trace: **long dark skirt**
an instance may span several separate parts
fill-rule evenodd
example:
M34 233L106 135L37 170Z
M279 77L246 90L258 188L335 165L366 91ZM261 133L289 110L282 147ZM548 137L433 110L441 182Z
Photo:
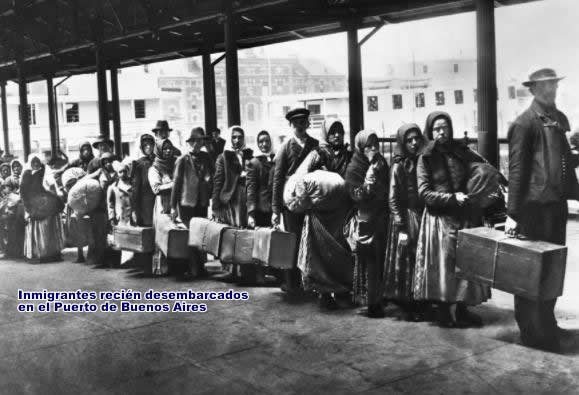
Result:
M394 224L391 217L387 241L384 278L385 282L384 289L384 295L386 299L402 302L409 302L413 300L413 285L416 257L416 251L419 234L421 217L421 212L415 209L406 209L407 225L407 229L402 229L398 226ZM408 238L405 242L399 238L401 232L405 232Z
M322 293L346 293L351 291L352 285L354 258L349 246L343 234L344 223L348 217L348 210L339 210L331 212L312 211L305 216L298 256L298 267L301 271L303 285L304 289Z
M64 246L64 235L60 213L41 220L30 219L26 227L26 233L24 250L27 259L36 260L59 260Z
M490 287L477 284L457 278L455 274L456 262L456 251L458 230L479 225L469 219L465 219L460 216L440 215L431 213L426 210L423 214L417 248L414 282L414 300L420 300L447 303L454 303L461 302L468 305L476 305L490 299Z

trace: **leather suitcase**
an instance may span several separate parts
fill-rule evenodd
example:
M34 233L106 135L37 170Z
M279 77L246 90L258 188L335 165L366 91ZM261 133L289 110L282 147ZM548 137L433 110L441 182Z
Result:
M185 225L174 223L167 214L157 216L156 225L154 230L155 238L155 243L167 258L172 258L183 259L189 257L188 234L189 232Z
M542 241L509 238L501 231L485 227L467 229L459 231L457 249L457 276L466 280L487 285L500 290L534 300L551 300L562 295L564 282L567 252L567 247Z
M223 231L221 246L219 256L220 261L224 263L243 264L250 264L254 263L253 257L254 237L254 231L246 229L238 229L228 228Z
M252 256L255 262L262 265L280 269L292 269L296 266L297 247L298 247L296 234L268 228L258 228L254 230L254 240Z
M191 219L190 224L188 245L217 257L219 256L224 231L231 228L231 226L219 223L205 218L196 217Z
M115 244L118 249L141 253L150 253L154 251L155 239L153 228L149 227L116 226L115 226L113 230Z

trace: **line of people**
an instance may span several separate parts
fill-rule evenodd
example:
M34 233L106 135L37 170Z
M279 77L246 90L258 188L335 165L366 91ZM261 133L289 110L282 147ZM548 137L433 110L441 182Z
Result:
M240 126L231 126L226 144L216 135L207 137L202 127L195 127L187 140L188 150L182 155L169 138L171 130L166 121L159 121L152 133L145 133L140 137L141 159L118 162L112 153L113 141L103 138L81 144L78 158L65 167L52 172L52 183L48 184L44 165L39 157L32 155L19 183L21 164L15 160L11 165L12 176L8 177L5 166L1 166L4 196L20 191L26 209L28 200L42 189L65 197L75 179L62 185L62 174L66 168L82 169L78 176L97 179L106 193L88 219L88 262L102 265L119 261L118 254L107 241L107 234L113 225L157 226L161 214L187 226L193 217L210 217L220 222L238 227L281 227L298 235L299 245L295 269L278 272L251 265L224 264L225 280L249 284L265 284L267 275L274 275L282 284L282 289L291 294L307 291L317 294L322 309L338 309L340 299L366 305L368 317L384 317L384 302L392 301L400 306L409 320L423 320L430 304L438 305L438 322L445 327L479 325L481 320L467 310L467 306L482 303L490 297L489 288L457 279L454 273L457 230L482 225L485 212L469 203L466 189L472 163L484 163L484 159L469 148L453 140L452 120L448 114L441 112L430 113L423 133L416 124L405 124L397 131L397 145L391 168L381 152L377 133L363 130L356 135L354 148L344 142L344 125L338 120L324 123L321 143L309 135L309 111L300 107L286 114L293 133L274 154L271 135L264 130L257 134L257 154L245 145L245 130ZM319 170L336 174L344 181L345 196L335 200L332 210L314 208L302 213L292 212L284 202L284 186L293 174L309 174ZM66 234L78 232L80 228L72 228L74 214L67 207L64 229L59 213L39 221L28 218L23 242L25 258L51 261L59 259ZM194 277L206 275L204 253L192 251L191 266L168 262L179 274ZM155 254L136 254L134 260L149 268ZM13 223L3 221L3 242L10 233ZM77 245L79 263L84 260L82 245Z

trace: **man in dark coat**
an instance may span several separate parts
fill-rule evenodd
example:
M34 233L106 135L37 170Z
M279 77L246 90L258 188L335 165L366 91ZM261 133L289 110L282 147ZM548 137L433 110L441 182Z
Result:
M562 245L566 243L566 224L568 216L567 199L579 199L579 187L575 173L575 168L578 164L577 157L572 154L565 133L570 130L569 123L565 115L556 108L555 101L559 79L554 70L545 68L532 73L528 80L522 84L528 87L535 98L529 109L520 115L511 126L508 133L509 147L509 194L507 214L506 233L511 236L519 234L535 240L541 240ZM554 313L556 299L545 301L534 301L515 295L515 315L521 334L521 340L524 345L551 351L558 351L560 347L559 338L559 330Z
M206 148L212 159L214 163L218 156L223 153L226 144L226 140L220 137L221 130L217 127L211 134L211 139L206 146Z
M144 133L140 138L140 148L143 156L133 163L131 179L133 194L132 206L135 216L134 221L138 226L145 227L151 227L153 222L153 209L155 201L155 196L149 183L148 175L149 169L152 165L154 158L155 137L149 133Z
M302 108L297 108L290 111L286 114L286 118L293 129L293 136L283 143L276 155L275 162L273 180L272 205L272 226L279 226L280 222L280 215L283 214L285 227L287 231L295 233L300 241L301 232L304 220L304 214L296 214L289 211L283 204L283 192L285 184L288 178L293 175L306 156L319 145L318 141L307 134L307 130L310 126L309 117L310 113L309 110ZM299 279L299 270L295 268L286 273L286 277L285 290L291 291L298 289Z

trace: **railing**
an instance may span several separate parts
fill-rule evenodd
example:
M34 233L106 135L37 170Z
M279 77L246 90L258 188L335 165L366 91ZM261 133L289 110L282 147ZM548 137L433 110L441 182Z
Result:
M498 138L499 148L499 169L507 178L508 174L508 140L505 138ZM391 137L389 138L378 138L381 145L381 152L388 160L391 165L396 145L396 138ZM467 133L465 133L465 138L455 140L468 145L472 149L477 151L478 139L468 137Z

